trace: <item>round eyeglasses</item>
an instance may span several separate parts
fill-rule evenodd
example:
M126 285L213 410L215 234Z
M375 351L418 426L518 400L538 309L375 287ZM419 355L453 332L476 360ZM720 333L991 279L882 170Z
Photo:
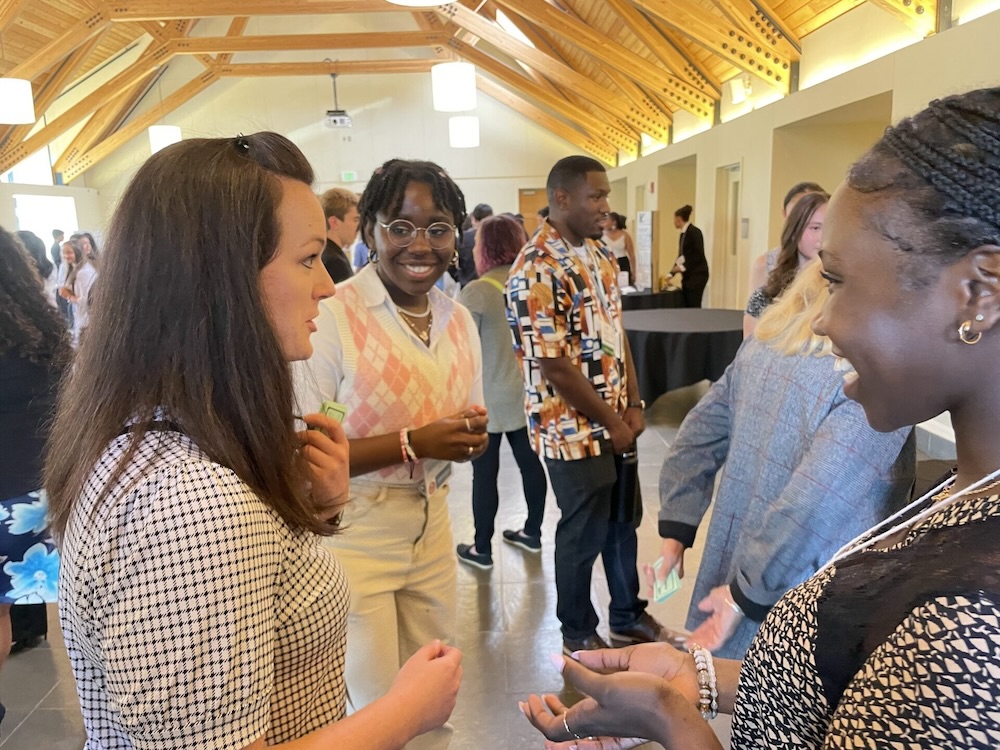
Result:
M397 219L387 224L378 221L379 226L384 229L391 244L400 248L409 247L416 239L419 232L423 232L427 243L432 249L439 250L448 249L452 247L455 240L457 230L455 226L444 222L435 222L425 228L418 228L410 221L403 219Z

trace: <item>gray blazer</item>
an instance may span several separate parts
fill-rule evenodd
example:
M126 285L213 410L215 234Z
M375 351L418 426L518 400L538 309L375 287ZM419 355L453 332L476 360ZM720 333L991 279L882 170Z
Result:
M717 655L727 658L742 658L767 612L786 591L810 577L844 544L906 504L915 473L915 447L910 428L879 434L868 425L861 406L845 397L833 356L786 356L751 337L743 344L734 362L686 417L663 463L660 479L660 537L677 539L689 547L711 502L717 472L722 472L686 624L692 630L706 618L696 605L714 587L729 583L735 599L748 615Z

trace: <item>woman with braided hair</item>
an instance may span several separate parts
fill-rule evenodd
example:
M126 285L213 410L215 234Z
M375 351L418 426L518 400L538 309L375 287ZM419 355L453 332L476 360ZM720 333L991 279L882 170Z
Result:
M718 710L733 712L732 748L995 748L1000 746L1000 408L1000 395L993 376L1000 364L1000 87L944 98L892 128L852 169L829 203L820 254L831 295L813 328L832 340L835 353L845 358L844 393L861 404L872 427L884 433L949 411L955 431L958 466L955 476L843 548L814 576L786 594L770 612L743 662L716 659L695 645L689 655L655 643L618 651L588 652L558 663L568 681L589 696L569 711L555 697L532 697L521 707L555 747L622 749L637 746L643 736L670 748L720 748L707 720ZM617 736L590 741L586 735Z
M466 213L463 193L441 167L431 162L394 159L375 170L359 205L361 234L370 251L370 263L339 288L336 297L321 305L312 354L300 394L306 410L318 408L322 400L342 402L345 413L342 425L350 441L351 500L343 519L348 532L329 542L345 569L352 588L346 669L351 708L357 712L385 692L402 664L428 640L452 641L455 635L457 571L447 502L451 461L469 461L484 453L488 442L479 334L470 312L434 287L457 256L456 239ZM451 729L447 726L413 741L408 748L445 748L450 743Z

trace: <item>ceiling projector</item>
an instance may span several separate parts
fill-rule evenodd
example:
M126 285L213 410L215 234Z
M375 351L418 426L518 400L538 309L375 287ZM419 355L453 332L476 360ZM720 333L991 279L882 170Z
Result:
M352 128L352 119L345 110L337 109L332 110L327 110L324 121L325 126L329 128Z

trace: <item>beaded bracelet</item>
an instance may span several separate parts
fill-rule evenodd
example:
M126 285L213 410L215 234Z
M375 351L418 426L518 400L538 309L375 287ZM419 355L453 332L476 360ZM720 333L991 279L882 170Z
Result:
M713 658L709 651L695 643L690 643L689 652L694 660L698 678L699 692L698 709L703 719L707 721L717 718L718 713L718 694L717 681Z
M410 464L410 478L412 479L414 472L415 465L418 459L409 441L409 434L410 430L405 428L400 431L400 443L403 462Z

